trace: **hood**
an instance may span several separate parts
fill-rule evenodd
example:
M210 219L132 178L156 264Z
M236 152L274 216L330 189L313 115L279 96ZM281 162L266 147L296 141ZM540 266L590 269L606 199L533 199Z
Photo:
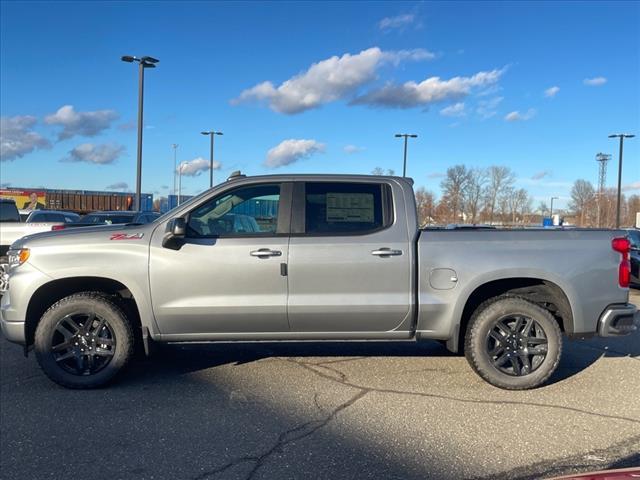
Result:
M119 241L130 242L144 242L148 243L152 232L158 225L157 221L149 224L139 225L101 225L93 227L81 227L50 231L24 236L12 244L12 248L32 247L69 244L84 245L92 243L100 243L111 242L115 243Z

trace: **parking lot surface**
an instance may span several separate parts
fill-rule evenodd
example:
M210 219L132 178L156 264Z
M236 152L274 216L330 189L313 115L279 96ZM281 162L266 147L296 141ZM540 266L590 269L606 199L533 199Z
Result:
M574 472L640 465L640 333L620 339L566 340L562 361L550 384L537 390L522 392L502 391L485 383L473 373L463 357L451 355L437 343L372 343L226 344L163 347L154 358L135 361L111 387L90 391L70 391L54 385L41 373L32 354L25 360L19 347L0 339L0 477L7 480L80 478L107 479L374 479L475 478L536 479ZM640 305L640 294L635 291L631 300Z

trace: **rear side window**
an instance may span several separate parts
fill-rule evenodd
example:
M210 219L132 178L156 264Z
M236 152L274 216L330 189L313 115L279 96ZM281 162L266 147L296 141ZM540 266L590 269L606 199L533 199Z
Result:
M305 188L305 233L310 234L328 235L335 234L362 234L372 232L386 227L391 224L390 192L388 185L371 183L321 182L308 182Z

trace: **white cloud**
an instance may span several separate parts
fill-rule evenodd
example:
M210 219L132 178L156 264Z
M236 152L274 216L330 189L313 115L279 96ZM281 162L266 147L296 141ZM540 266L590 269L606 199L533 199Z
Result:
M440 110L440 114L445 116L454 117L461 117L466 115L465 109L465 105L463 102L459 102L452 105L446 107Z
M456 77L446 80L442 80L438 77L430 77L419 83L412 80L401 85L388 84L381 88L373 90L355 99L351 104L363 104L373 106L395 108L410 108L418 106L425 106L433 103L464 98L469 95L474 88L488 86L498 82L505 69L495 69L491 71L481 71L470 77Z
M546 170L535 173L531 178L531 180L540 180L544 178L552 176L551 175L551 171L547 170Z
M71 150L68 157L64 158L63 161L74 162L83 162L101 165L114 163L117 158L124 152L125 148L120 145L101 144L97 145L89 143L85 143L79 145Z
M51 145L49 141L31 129L37 123L37 119L32 116L20 116L6 117L0 117L0 161L10 161L23 156L39 148L49 148Z
M75 112L73 105L65 105L59 109L53 114L47 115L44 120L46 124L62 126L63 128L58 136L58 140L63 140L71 138L77 135L84 136L95 136L104 130L110 128L112 122L118 118L118 114L112 110L103 110L87 112Z
M303 158L307 158L316 153L325 152L326 146L323 144L311 139L289 139L283 141L277 146L272 148L268 151L264 165L270 168L275 168L288 165L297 161Z
M560 90L561 89L557 86L552 86L544 91L544 96L550 98L552 98L556 96L556 95Z
M386 31L393 29L401 29L413 24L416 19L415 14L401 14L396 16L383 18L378 24L378 26L381 30Z
M493 98L479 101L476 111L481 118L486 119L493 117L497 114L497 108L499 104L503 101L504 97L495 97Z
M346 145L343 149L344 152L348 154L353 154L361 152L365 150L363 147L359 147L355 145Z
M530 119L534 117L536 113L535 109L530 108L526 112L522 113L518 111L513 111L507 114L504 119L509 122L521 121L525 121Z
M604 77L600 76L599 77L589 78L585 78L583 81L584 85L591 86L600 86L604 85L607 81L608 80Z
M108 190L120 190L125 191L129 188L127 183L125 182L117 182L112 184L105 187Z
M187 161L180 162L176 170L178 173L182 170L182 175L187 176L195 177L206 171L210 170L211 164L210 160L205 159L202 157L197 157L197 158ZM214 160L213 163L213 170L221 170L221 163Z
M234 105L249 102L266 102L272 110L280 113L295 114L344 98L354 93L359 88L375 79L377 70L382 64L389 63L394 65L407 60L417 61L434 58L434 54L423 49L392 51L383 51L377 47L373 47L354 55L347 53L340 57L336 56L313 64L305 71L285 81L277 87L270 81L263 82L243 91L240 96L230 101Z
M622 188L623 191L627 191L640 190L640 181L636 181L631 183L623 185Z

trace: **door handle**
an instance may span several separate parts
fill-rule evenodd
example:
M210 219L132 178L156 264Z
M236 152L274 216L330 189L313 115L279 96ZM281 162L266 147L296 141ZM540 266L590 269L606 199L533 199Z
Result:
M260 248L262 249L255 250L250 252L250 255L254 257L278 257L282 255L282 252L280 251L275 250L271 250L267 248Z
M386 248L382 248L375 250L372 251L371 254L377 256L383 257L394 256L398 256L403 254L402 250L397 250L388 248L384 247Z

